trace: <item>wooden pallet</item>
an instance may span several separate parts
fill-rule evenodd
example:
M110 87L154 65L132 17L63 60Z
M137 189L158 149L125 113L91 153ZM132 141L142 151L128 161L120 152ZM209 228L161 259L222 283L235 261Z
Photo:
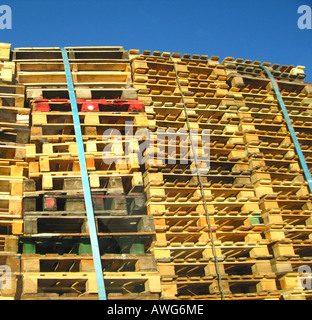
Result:
M38 194L47 192L43 190L50 190L56 192L71 194L82 193L83 190L81 182L81 175L78 170L71 173L67 172L62 175L57 173L45 173L40 175L38 174L35 176L39 179L31 179L26 187L24 184L24 196L37 196ZM125 183L125 190L129 193L141 192L142 188L141 178L137 171L132 169L128 170L121 168L108 167L109 171L97 172L98 173L90 176L90 183L92 190L100 192L107 191L107 184L110 179L121 178ZM68 183L72 185L74 189L68 189L65 185ZM117 185L116 189L119 194L120 192Z
M25 87L20 85L1 84L0 87L0 103L2 107L9 107L24 108L25 100Z
M244 76L253 76L257 78L260 76L264 77L264 72L260 66L261 62L259 61L246 60L239 58L235 59L231 57L228 57L223 60L222 64L225 66L229 73L234 71ZM293 65L288 66L286 65L272 64L264 61L263 65L271 68L273 72L273 76L279 79L292 81L296 80L301 82L306 76L304 72L305 67L301 66L296 67L295 69Z
M38 191L45 190L61 190L65 180L74 179L81 179L81 171L47 172L40 172L37 170L30 175L36 181L37 189ZM116 164L112 163L114 164L104 166L101 171L94 171L89 173L90 184L91 188L102 189L104 184L108 177L116 176L128 176L138 172L139 165L123 163Z
M0 60L3 61L10 61L11 55L11 44L9 43L1 43L0 46Z
M150 120L162 121L166 121L166 123L174 123L176 120L181 121L185 120L185 113L183 105L180 103L160 103L154 102L149 106L145 107L147 115ZM222 117L225 113L230 114L236 115L238 111L238 107L232 106L211 106L203 104L196 103L194 107L188 109L187 112L189 118L191 122L198 122L203 123L208 122L211 117Z
M281 294L284 300L310 300L312 292L308 289L306 289L302 286L300 278L301 276L302 275L295 272L290 272L285 274L279 279L279 283L281 288Z
M14 126L15 125L11 126L9 124L5 124L7 125L1 130L0 131L0 139L3 145L4 144L8 144L13 145L11 144L16 144L19 146L25 145L25 144L29 143L30 134L30 130L29 126L22 124L24 125Z
M2 166L12 166L17 167L15 166L27 167L27 163L25 162L26 152L26 147L24 144L8 142L2 140L0 143L0 162Z
M168 298L174 294L178 297L187 295L191 293L195 298L202 296L220 294L218 287L217 280L212 277L206 276L202 277L198 276L192 277L177 277L171 281L167 277L166 282L163 278L162 283L163 293L169 294L168 286L171 286L170 296L165 297ZM258 294L268 294L277 291L275 280L272 276L268 277L247 275L245 276L224 277L223 282L223 289L225 294L229 295L237 293L245 293L246 291L255 296ZM172 289L175 285L176 289Z
M123 290L129 285L131 281L135 282L144 281L147 285L145 277L147 272L149 276L147 282L152 281L150 275L157 275L156 265L153 256L149 254L143 255L121 254L105 254L101 256L105 280L118 272L121 279L126 277L129 282L124 285L120 281L120 288L111 293L113 281L106 281L105 285L109 287L108 292L109 298L117 298L118 291L121 298L134 298L135 293L127 297L127 291ZM55 278L67 272L67 277L73 278L79 273L87 273L89 274L93 272L93 260L91 254L85 254L81 256L74 254L65 254L61 256L54 254L39 255L33 254L23 254L21 257L21 272L27 274L37 274L39 273L44 274L48 273ZM49 298L47 297L42 297L42 293L33 293L33 297L43 298ZM31 298L31 294L25 294L22 299ZM138 298L142 297L138 292L136 298ZM82 294L81 298L87 297ZM127 287L128 292L129 292L130 287ZM145 290L144 295L148 294ZM64 294L64 298L66 299L66 294ZM60 297L52 297L55 299ZM147 289L148 285L144 288ZM133 279L131 280L131 275Z
M24 195L23 201L24 205L23 208L24 216L49 215L57 216L58 215L80 215L85 216L85 209L84 196L82 192L76 191L75 193L72 191L68 191L69 195L64 192L46 192L43 194L39 194L38 192L28 193L28 196ZM122 193L112 193L101 191L97 191L92 193L93 204L94 208L94 213L98 215L113 215L117 216L136 215L143 215L145 212L145 195L141 193L130 193L126 195Z
M20 256L16 253L0 252L1 277L0 300L14 299L16 295L18 279L19 274L20 270Z
M92 250L89 235L80 235L76 233L75 235L47 234L36 234L27 236L25 235L20 236L19 243L20 252L24 254L39 254L43 255L50 254L58 254L63 255L68 253L81 255L84 254L92 255ZM153 234L142 235L129 234L125 235L100 235L98 236L101 255L106 254L144 254L149 253L154 240Z
M130 71L130 67L129 63L121 62L123 63L113 63L105 62L107 63L99 62L82 62L77 61L77 62L70 61L71 72L88 72L93 71L95 72L106 71L107 75L110 72L116 72L116 71L128 73ZM28 73L32 73L47 72L64 72L64 64L61 62L53 62L42 60L42 62L17 61L17 70L18 74Z
M29 126L30 113L30 109L20 108L4 107L0 107L1 116L0 117L0 124L2 128L10 127L9 128L25 129L27 130Z
M75 61L79 60L84 61L105 61L119 63L117 62L129 61L128 52L124 50L122 46L114 46L108 47L101 46L93 47L66 47L66 49L69 53L69 57L70 61ZM61 51L59 47L36 47L34 48L15 48L13 52L13 61L32 61L36 60L57 61L62 61L62 56Z
M0 220L0 224L3 223L7 222L6 220L6 216L10 218L10 216L21 217L22 217L22 213L23 207L22 209L23 203L22 196L1 195L0 206L0 216L4 216L4 220ZM17 186L15 184L14 188L17 189L20 194L23 191L20 191L22 183Z
M239 293L227 294L225 295L225 299L229 301L257 301L276 300L280 300L281 296L280 292L277 290L275 291L264 291L257 293L256 292L252 293ZM221 294L216 294L212 295L207 295L195 296L187 295L181 296L175 300L183 301L188 300L193 300L198 301L205 300L212 301L221 300L222 298Z
M87 216L78 211L78 213L68 212L65 215L61 213L58 215L45 213L44 215L40 214L38 215L34 212L24 217L24 233L25 235L41 233L58 234L66 235L67 234L71 235L75 234L80 235L87 235L89 232ZM154 233L154 226L153 221L150 217L138 216L108 216L97 213L95 217L97 227L99 235L120 236L134 235L139 237L141 235L153 237Z
M3 82L8 83L12 83L14 79L15 73L15 63L10 61L0 61L0 78L2 81Z
M122 194L131 195L143 192L143 184L141 172L134 172L130 174L125 174L117 171L104 174L98 176L99 180L99 184L92 186L92 192L96 192L100 195L107 194ZM74 195L83 193L83 189L81 177L72 177L68 178L64 177L63 179L55 179L51 181L58 183L53 186L52 191L47 193L47 192L41 190L41 181L36 181L31 179L25 180L23 188L25 197L37 197L43 194L51 195L55 194ZM49 175L46 177L49 179Z
M138 143L132 137L122 136L119 135L119 140L114 140L108 135L100 141L92 140L87 140L83 141L84 148L87 159L93 157L96 159L103 158L109 154L123 155L128 154L135 153ZM23 148L26 150L26 156L27 161L40 161L40 159L59 160L59 161L66 160L78 161L78 156L77 143L75 142L66 141L61 143L54 143L30 144Z
M26 177L26 167L21 162L16 164L22 164L21 166L15 166L13 165L10 167L9 161L3 161L0 167L0 182L1 206L0 206L2 210L7 211L11 213L16 210L20 210L17 205L16 209L13 209L17 203L19 203L23 194L23 181Z
M103 135L111 140L111 135L116 134L112 131L112 127L123 132L126 129L135 134L137 130L148 125L146 115L142 113L140 114L131 113L127 114L118 113L116 114L112 113L98 114L82 113L80 116L83 122L81 123L83 139L103 140ZM73 141L75 140L74 126L72 122L72 117L69 112L59 113L55 115L52 113L47 113L39 112L32 115L31 142L38 140L47 139L46 142ZM118 130L119 136L121 139L122 135ZM68 123L64 120L68 119Z
M26 299L28 294L49 293L57 293L61 296L65 293L76 293L83 300L85 294L97 294L97 288L95 274L92 272L83 273L76 272L74 273L23 273L23 292L21 297L22 301L25 295ZM136 293L143 292L159 294L160 292L160 281L158 273L137 273L133 272L129 273L103 273L106 284L107 293L117 293L126 294L130 292Z
M69 254L71 253L62 255L54 254L48 254L44 255L34 254L22 254L20 258L21 260L21 272L84 272L91 271L93 262L93 258L91 254L76 255L78 254ZM153 272L157 271L155 261L153 255L149 254L141 254L137 255L133 254L103 254L101 258L104 273L105 272Z
M138 99L137 90L130 88L120 88L120 85L114 85L114 83L104 84L98 86L92 85L87 86L83 85L75 85L75 92L77 99L115 99L136 100ZM36 99L69 99L68 89L67 86L61 86L46 85L42 86L30 86L26 88L26 97L31 100Z
M105 71L107 70L100 71L101 69L105 69L105 65L98 65L98 71L77 71L72 73L73 80L75 85L99 85L104 84L104 86L113 83L115 87L119 86L120 88L127 86L131 81L131 76L129 72L123 71ZM43 86L48 85L61 86L66 84L66 76L64 71L30 71L32 72L19 71L17 77L17 81L21 84L27 86ZM75 66L77 70L82 69L78 64ZM89 69L94 69L94 65L90 65ZM52 68L56 68L60 65L51 66ZM20 65L19 68L23 68ZM46 66L45 62L43 65Z
M133 121L134 126L136 126L140 123L142 127L147 127L147 122L146 115L143 113L106 112L100 113L80 112L79 116L81 120L81 125L84 126L89 125L98 126L102 126L106 125L110 129L112 126L117 129L124 126L126 121ZM41 126L43 127L48 125L55 126L56 124L65 126L66 125L73 125L72 114L69 112L54 111L56 112L32 112L32 126Z
M32 165L39 164L40 172L55 171L80 171L79 166L77 168L78 156L77 146L76 142L66 142L62 143L46 143L42 145L31 144L26 147L26 156L28 160ZM136 148L138 145L137 141L122 139L123 140L99 141L85 141L85 145L86 149L85 153L90 171L99 170L105 165L109 165L113 163L119 164L123 163L130 164L135 162L138 157ZM42 149L42 153L36 152L36 147ZM31 172L38 172L34 168ZM61 152L52 153L55 151L65 151Z
M0 163L3 165L13 166L20 165L28 165L24 162L26 155L26 147L25 145L1 141L0 146Z
M7 253L9 256L13 254L17 254L18 252L18 243L19 237L16 235L1 235L0 246L1 250L0 248L1 255L2 254L5 256Z
M1 215L0 223L1 235L2 238L5 239L7 235L21 235L23 232L23 219L21 218L21 214L18 214L10 216L6 214L7 215ZM3 245L5 246L5 242Z

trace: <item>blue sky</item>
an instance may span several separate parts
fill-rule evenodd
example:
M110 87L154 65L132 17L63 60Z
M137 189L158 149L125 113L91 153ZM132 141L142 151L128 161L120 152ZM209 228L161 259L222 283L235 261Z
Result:
M13 30L0 30L1 42L8 42L12 43L13 48L25 46L87 46L91 45L122 46L126 49L133 49L187 53L195 54L216 55L221 58L230 57L249 59L289 65L305 65L308 76L306 80L312 83L312 30L300 30L297 26L297 21L300 16L297 12L299 6L304 4L312 6L312 0L226 0L222 1L202 0L191 1L179 0L117 0L113 1L99 0L44 0L2 0L0 4L6 4L11 6L13 13Z

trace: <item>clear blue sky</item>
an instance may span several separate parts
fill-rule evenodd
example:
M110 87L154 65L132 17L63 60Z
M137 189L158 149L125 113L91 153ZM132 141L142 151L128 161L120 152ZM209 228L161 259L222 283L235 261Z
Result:
M217 55L222 59L229 56L289 65L305 65L308 76L306 80L312 83L312 30L300 30L297 26L299 15L297 11L299 6L305 4L312 6L312 0L227 0L221 1L203 0L189 1L163 0L96 0L2 0L1 4L11 5L13 12L13 30L0 30L1 42L11 42L13 47L32 46L74 46L103 45L110 46L119 45L127 49L153 50L196 54Z

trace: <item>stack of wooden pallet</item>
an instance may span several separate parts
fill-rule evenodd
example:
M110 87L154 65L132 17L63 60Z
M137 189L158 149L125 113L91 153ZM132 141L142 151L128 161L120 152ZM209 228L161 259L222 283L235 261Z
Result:
M67 47L72 75L75 86L76 97L80 99L113 99L117 98L126 99L136 99L136 92L131 86L131 76L128 52L121 47ZM17 72L17 80L26 86L27 94L27 99L32 99L69 98L65 72L60 48L16 48L13 52L13 60L16 64Z
M297 156L286 122L280 109L270 81L260 72L259 63L228 58L224 61L231 83L231 90L235 92L235 98L241 102L241 113L242 129L249 159L249 167L252 171L251 179L254 186L256 196L260 199L259 204L262 220L265 226L262 236L269 241L268 248L273 257L270 261L273 271L277 277L277 285L283 298L303 298L311 296L311 290L305 290L300 284L300 277L303 275L298 273L298 268L305 265L311 268L311 195ZM301 146L305 153L309 165L309 159L304 134L311 129L311 110L309 106L311 102L311 85L304 82L305 75L302 67L272 65L267 63L276 79L294 128L298 136Z
M21 273L23 281L20 298L25 299L75 299L97 299L97 287L94 269L79 161L79 156L65 74L60 49L25 49L15 49L14 55L17 65L17 80L26 86L27 98L31 111L30 141L26 149L26 157L29 168L28 180L24 182L24 229L19 241L21 253ZM146 214L143 180L135 151L136 146L131 139L138 129L147 127L148 123L143 103L136 100L137 96L136 90L131 87L130 62L125 51L120 47L106 47L102 48L68 48L69 56L77 97L77 102L91 189L103 271L108 299L119 298L158 298L160 291L160 278L156 269L155 260L149 249L154 240L155 232L153 219ZM127 145L133 145L131 153Z
M16 276L19 271L18 240L18 235L22 234L22 227L23 223L22 214L23 180L26 178L28 165L25 161L25 147L28 142L29 132L29 109L25 108L24 103L24 87L21 85L14 85L15 69L15 64L11 60L11 44L0 44L0 63L1 67L0 98L0 191L1 195L0 202L0 267L1 265L0 299L5 298L14 298L17 282Z
M153 51L125 50L121 47L68 47L67 51L74 84L97 229L103 272L108 299L248 300L282 299L312 299L312 290L307 284L310 279L302 270L312 270L312 201L311 193L286 121L272 86L259 61L229 58L220 61L219 56L194 55ZM11 53L10 46L4 44L0 49L1 70L0 97L1 101L0 172L1 197L0 202L0 267L9 265L12 276L7 287L0 287L1 296L18 299L97 299L97 287L81 176L78 150L61 48L18 48ZM312 174L311 134L312 85L305 82L304 67L262 63L270 69L276 80L309 168Z
M154 140L157 144L151 157L155 158L159 150L157 161L146 164L144 178L148 201L147 205L148 211L154 218L157 233L154 253L162 279L162 293L164 298L195 299L219 299L221 294L228 299L261 299L305 297L312 293L298 286L300 275L297 271L299 265L308 264L311 258L310 235L311 198L288 131L270 82L257 61L227 58L222 62L215 56L183 55L145 51L141 54L136 50L131 50L133 80L140 99L145 103L150 127L156 130ZM309 118L308 106L311 102L310 85L303 82L304 76L303 67L282 66L267 64L274 72L274 76L278 78L288 108L293 104ZM202 193L198 177L192 173L194 163L180 161L191 152L186 149L182 155L182 145L191 148L189 129L197 132L198 155L203 155L205 150L209 148L210 170L201 167ZM210 143L203 135L206 129L210 131ZM157 138L157 129L163 129L163 136ZM216 254L212 254L214 245Z

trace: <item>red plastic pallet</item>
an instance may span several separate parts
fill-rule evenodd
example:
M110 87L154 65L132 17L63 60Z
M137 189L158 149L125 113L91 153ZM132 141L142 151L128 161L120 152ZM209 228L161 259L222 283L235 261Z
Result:
M109 100L93 100L77 99L77 103L79 112L103 112L107 111L120 112L145 112L145 107L143 102L138 100L125 100L121 99ZM32 104L32 111L46 112L53 111L70 111L70 100L66 99L37 99Z

